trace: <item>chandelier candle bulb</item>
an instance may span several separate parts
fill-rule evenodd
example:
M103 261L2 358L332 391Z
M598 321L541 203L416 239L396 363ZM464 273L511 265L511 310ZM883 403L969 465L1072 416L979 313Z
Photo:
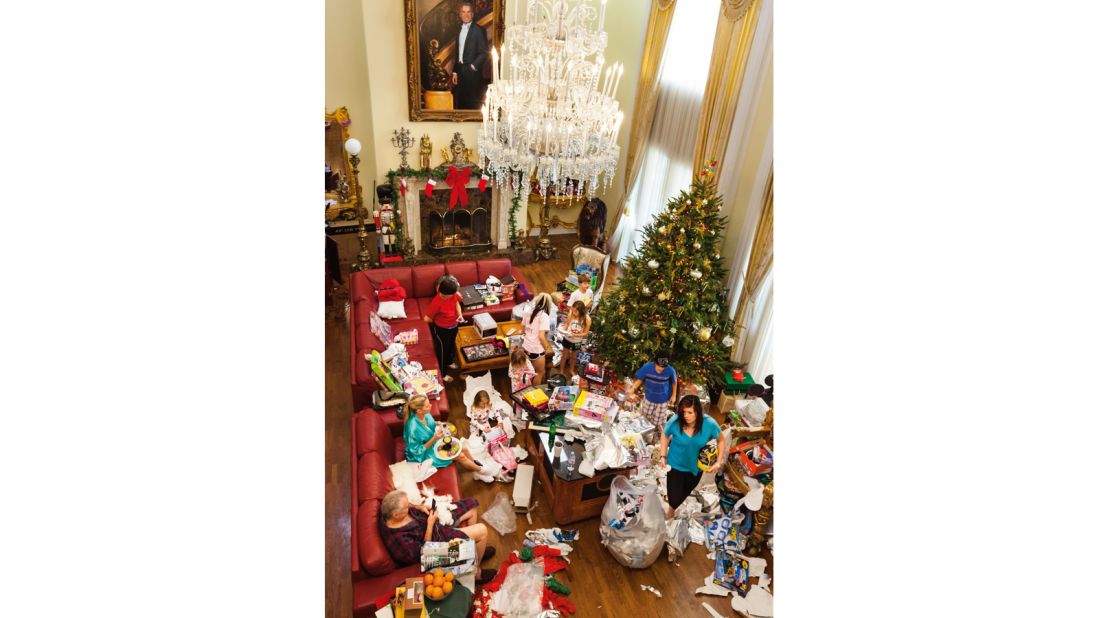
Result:
M607 0L601 0L601 6L598 24L598 32L602 32L604 30L605 16L606 10Z

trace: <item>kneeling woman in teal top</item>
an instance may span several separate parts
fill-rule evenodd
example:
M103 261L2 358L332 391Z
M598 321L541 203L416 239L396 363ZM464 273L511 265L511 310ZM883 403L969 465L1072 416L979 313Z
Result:
M434 443L443 437L443 429L437 429L435 420L429 413L431 406L430 401L422 395L412 397L407 405L410 411L405 423L403 434L406 445L405 454L408 461L418 463L430 459L436 468L442 468L450 465L452 461L439 458L435 452ZM467 469L478 473L482 467L471 458L464 449L454 460Z
M718 452L715 469L719 468L723 463L725 452L725 440L718 424L714 419L704 412L700 399L694 395L686 395L678 401L676 416L667 421L661 439L660 448L661 455L671 468L666 479L668 499L670 507L667 517L672 518L677 507L681 505L699 483L702 472L698 465L700 452L709 440L717 438Z

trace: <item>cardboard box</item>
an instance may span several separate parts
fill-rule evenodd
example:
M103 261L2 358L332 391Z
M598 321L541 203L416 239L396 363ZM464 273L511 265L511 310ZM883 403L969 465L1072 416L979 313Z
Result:
M719 397L717 408L719 412L724 415L726 415L734 409L734 402L739 399L736 395L724 392Z

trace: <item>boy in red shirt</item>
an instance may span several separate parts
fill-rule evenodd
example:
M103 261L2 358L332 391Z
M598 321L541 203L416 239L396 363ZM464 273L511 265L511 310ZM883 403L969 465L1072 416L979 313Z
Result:
M458 285L455 279L447 277L442 279L438 285L438 291L429 306L423 318L430 326L440 366L440 373L444 374L443 381L448 384L454 380L450 375L445 375L446 369L456 369L458 365L454 364L455 342L459 322L464 322L459 299L457 295Z

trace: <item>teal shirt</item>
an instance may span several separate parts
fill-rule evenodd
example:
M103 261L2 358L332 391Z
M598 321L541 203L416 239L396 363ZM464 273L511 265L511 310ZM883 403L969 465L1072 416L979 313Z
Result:
M680 430L677 417L673 416L664 427L664 434L670 438L668 450L667 462L673 469L699 475L701 471L698 467L698 454L709 440L718 438L720 434L720 428L717 422L707 414L703 414L703 420L701 428L692 436L687 436Z
M430 459L436 468L444 468L453 462L438 458L435 454L434 448L426 446L426 442L435 435L436 423L432 416L428 413L422 422L414 413L405 423L403 435L406 445L405 454L408 461L418 463Z

